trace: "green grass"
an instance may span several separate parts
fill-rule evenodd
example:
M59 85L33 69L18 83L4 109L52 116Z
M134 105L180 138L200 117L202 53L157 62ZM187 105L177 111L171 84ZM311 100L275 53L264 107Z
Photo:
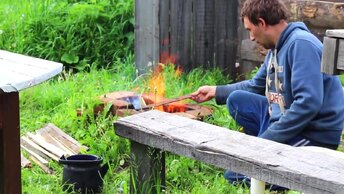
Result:
M128 193L129 185L129 170L123 166L128 160L129 150L128 141L115 135L112 123L118 118L111 116L101 115L95 119L92 115L93 106L99 103L98 97L103 94L114 91L131 91L137 87L146 88L142 90L150 90L146 86L148 76L136 80L132 57L128 57L126 64L118 61L113 69L94 70L72 74L65 72L51 80L29 89L22 91L20 95L21 134L23 135L30 131L35 131L47 123L53 123L83 144L91 148L87 153L103 156L105 162L109 162L111 167L105 179L104 193ZM167 175L168 193L225 193L234 192L237 188L227 184L222 176L223 170L186 158L174 155L168 153L167 162ZM166 87L168 88L167 97L173 97L192 92L199 86L203 84L216 84L223 83L227 78L221 76L218 69L208 72L196 69L187 75L183 75L179 78L173 77L173 68L166 67L163 72L166 78ZM23 169L23 193L61 193L62 167L55 162L51 162L50 166L54 171L55 175L46 175L36 165L31 169ZM213 118L207 121L215 123L215 119L223 122L218 122L217 125L226 125L232 123L232 128L237 128L233 122L225 122L230 120L228 114L224 114L225 109L218 107L215 111ZM77 117L76 109L82 109L84 113L82 117ZM207 102L209 106L215 107L214 102Z
M91 66L102 67L106 67L113 64L113 61L125 58L133 52L134 28L134 21L133 0L37 0L33 1L17 0L15 4L8 0L2 0L0 3L0 48L6 50L64 63L67 68L77 71L87 69Z

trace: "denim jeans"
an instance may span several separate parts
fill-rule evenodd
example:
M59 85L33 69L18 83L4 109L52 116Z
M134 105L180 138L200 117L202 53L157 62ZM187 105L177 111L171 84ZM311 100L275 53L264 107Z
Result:
M258 136L264 132L268 128L269 124L268 103L267 98L264 96L252 93L245 91L238 90L231 93L227 100L227 108L230 114L237 123L243 127L246 134L254 136ZM246 183L247 186L250 186L250 178L240 174L227 170L224 175L228 182L232 184L237 183ZM308 139L302 136L296 136L288 142L286 144L293 146L311 146L316 145ZM276 186L272 186L271 190L284 190L287 189L282 187Z

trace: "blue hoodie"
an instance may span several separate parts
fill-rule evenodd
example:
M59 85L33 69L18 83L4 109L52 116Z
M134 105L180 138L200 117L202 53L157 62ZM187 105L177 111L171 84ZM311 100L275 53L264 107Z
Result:
M300 22L288 23L287 28L283 31L274 49L269 51L264 62L253 79L223 86L217 86L216 91L216 100L217 104L225 104L230 93L235 90L244 90L267 96L270 107L270 124L266 131L260 135L260 137L282 143L286 143L297 135L302 135L309 139L319 143L334 145L339 144L344 122L344 96L342 87L340 81L337 76L329 75L322 73L320 69L323 44L314 36L310 33L304 23ZM277 79L274 77L277 73Z

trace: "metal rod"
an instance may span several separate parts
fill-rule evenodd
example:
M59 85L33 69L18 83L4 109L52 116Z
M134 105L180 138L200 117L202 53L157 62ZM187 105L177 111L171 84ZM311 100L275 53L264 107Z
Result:
M187 95L182 96L175 98L169 99L156 103L148 105L144 107L141 108L143 109L150 109L155 107L164 105L179 101L187 99L190 99L191 97L191 95L189 94Z

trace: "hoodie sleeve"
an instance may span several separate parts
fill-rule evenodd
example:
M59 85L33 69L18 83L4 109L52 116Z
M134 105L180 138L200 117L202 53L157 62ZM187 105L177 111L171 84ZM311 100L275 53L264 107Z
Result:
M220 105L226 104L226 101L230 93L236 90L245 90L250 92L259 94L264 95L265 90L266 71L266 66L268 62L268 58L270 57L270 50L265 58L264 62L261 66L256 74L252 79L226 85L221 85L216 87L215 99L217 104Z
M301 132L305 127L315 116L321 107L324 95L323 90L323 76L320 70L321 58L321 49L311 42L306 40L296 40L289 46L287 58L291 71L291 91L292 101L289 108L282 115L279 120L270 125L268 128L260 137L282 143L286 142Z

